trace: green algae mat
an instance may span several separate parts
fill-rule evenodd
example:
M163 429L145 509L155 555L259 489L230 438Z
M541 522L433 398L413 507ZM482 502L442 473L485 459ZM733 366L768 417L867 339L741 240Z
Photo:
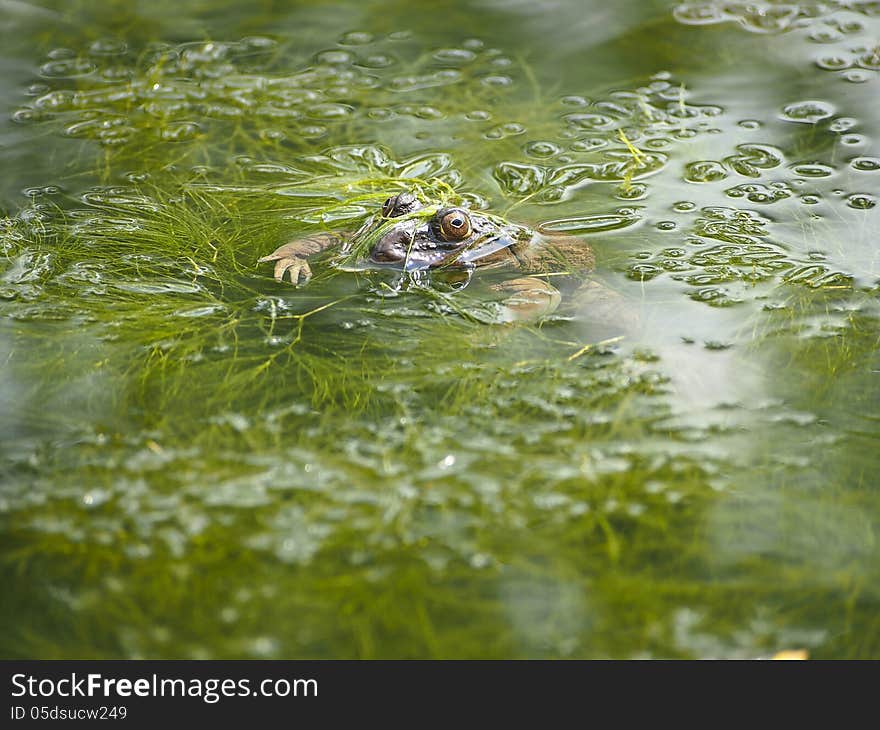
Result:
M870 0L811 2L484 2L320 2L0 0L0 656L8 658L743 658L802 648L813 658L880 658L880 107L880 3ZM387 197L405 191L578 239L597 254L595 278L619 297L599 321L575 298L542 320L511 325L494 322L479 271L466 283L321 255L307 287L275 282L260 258L291 239L324 231L354 231L374 220Z

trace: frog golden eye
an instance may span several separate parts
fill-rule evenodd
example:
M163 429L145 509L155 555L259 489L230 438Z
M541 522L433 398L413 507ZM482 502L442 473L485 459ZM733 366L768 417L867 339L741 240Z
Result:
M471 222L469 217L465 211L461 209L447 209L438 213L439 225L439 230L441 237L448 241L454 241L461 240L467 237L471 234L472 230Z

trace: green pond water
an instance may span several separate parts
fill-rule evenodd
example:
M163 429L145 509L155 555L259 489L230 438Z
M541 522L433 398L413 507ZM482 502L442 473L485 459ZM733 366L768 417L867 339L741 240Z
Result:
M880 77L880 1L670 3L658 0L481 0L320 2L0 0L0 606L0 656L11 658L299 658L764 657L785 649L807 649L813 658L880 658ZM578 236L597 253L597 277L620 296L619 310L599 318L572 297L544 321L514 326L493 323L480 275L460 292L440 280L393 271L342 270L325 257L308 287L276 283L257 259L298 234L358 228L389 195L413 187L527 224Z

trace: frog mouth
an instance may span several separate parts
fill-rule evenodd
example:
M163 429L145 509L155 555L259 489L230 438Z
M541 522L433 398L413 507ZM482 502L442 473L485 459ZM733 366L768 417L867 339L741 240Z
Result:
M450 242L442 244L437 244L433 242L430 248L418 246L414 246L408 250L404 262L404 270L409 271L432 268L442 268L453 267L472 268L476 266L476 262L492 255L497 252L510 247L515 242L510 236L492 234L479 237L472 241L457 243Z
M480 259L485 258L501 250L509 248L515 243L514 239L507 235L488 235L490 236L479 237L468 244L464 249L457 251L450 255L450 265L457 264L461 264L468 265Z

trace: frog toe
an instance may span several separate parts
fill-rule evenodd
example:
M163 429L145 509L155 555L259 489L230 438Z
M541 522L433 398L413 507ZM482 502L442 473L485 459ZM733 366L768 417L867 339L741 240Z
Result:
M286 257L277 259L274 270L274 279L279 282L283 281L286 274L289 278L291 283L295 285L304 285L311 279L311 271L308 262L304 259L297 257Z

